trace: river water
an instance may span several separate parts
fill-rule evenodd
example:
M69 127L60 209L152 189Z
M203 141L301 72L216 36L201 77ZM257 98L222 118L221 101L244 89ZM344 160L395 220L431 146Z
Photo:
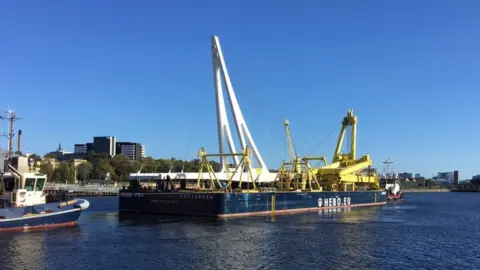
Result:
M347 211L323 211L292 215L235 219L226 221L161 219L157 216L139 219L131 216L118 216L116 197L90 198L91 208L82 214L77 227L43 231L0 234L0 270L39 269L114 269L118 270L133 269L480 269L480 193L408 193L403 201L379 207L354 208Z

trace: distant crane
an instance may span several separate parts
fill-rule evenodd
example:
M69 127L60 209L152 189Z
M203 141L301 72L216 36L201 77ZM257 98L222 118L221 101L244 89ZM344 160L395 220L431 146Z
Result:
M284 124L286 136L289 152L291 163L293 164L295 173L300 173L301 171L301 160L297 153L292 139L291 132L289 126L289 122L286 118Z

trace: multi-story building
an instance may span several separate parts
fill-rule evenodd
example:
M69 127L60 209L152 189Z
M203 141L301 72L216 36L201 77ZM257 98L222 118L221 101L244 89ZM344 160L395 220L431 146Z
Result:
M409 179L413 179L412 175L413 177L413 174L412 173L408 173L404 172L405 173L399 173L398 175L399 179L403 179L404 180Z
M94 144L92 143L86 143L85 146L86 144L87 153L90 151L94 151Z
M74 153L77 154L87 154L88 150L87 152L87 145L85 144L75 144L74 147Z
M454 181L454 172L438 172L436 179L440 181L447 181L449 183L453 183Z
M454 184L458 185L459 183L459 171L455 170L454 173L454 175L453 180L454 178L453 184Z
M143 158L145 157L145 145L141 145L140 157Z
M137 143L129 142L117 142L116 145L116 154L121 154L128 158L126 159L134 160L138 160L144 157L144 148L141 144Z
M100 154L107 154L110 156L114 156L118 154L122 154L131 160L138 160L145 156L145 146L138 143L130 142L117 142L116 137L112 136L108 136L98 137L99 136L93 138L93 143L77 144L74 145L76 155L86 155L89 151L93 151Z
M106 154L110 156L114 156L116 153L116 138L112 136L105 136L101 137L94 137L93 140L93 145L95 153L104 154Z

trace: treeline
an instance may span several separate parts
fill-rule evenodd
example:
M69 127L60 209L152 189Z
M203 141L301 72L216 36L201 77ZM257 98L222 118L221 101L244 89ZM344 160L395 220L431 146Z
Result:
M67 183L75 183L75 180L80 181L87 182L91 180L105 179L109 175L110 179L117 182L127 181L129 174L141 170L142 173L167 172L170 170L173 172L179 172L183 170L185 172L198 172L200 165L200 161L196 159L190 161L178 160L173 158L169 159L154 159L151 157L146 157L136 161L128 160L124 155L117 155L113 157L103 154L98 154L93 152L89 152L86 157L86 161L76 165L75 167L74 160L66 161L58 161L54 164L46 160L40 161L40 172L46 174L50 182ZM219 170L219 163L214 161L210 161L214 170ZM44 156L47 158L55 158L55 156ZM34 159L40 158L37 155Z
M400 186L405 189L427 188L440 188L443 186L442 185L432 179L423 179L415 181L407 181L403 179L401 180L400 181Z

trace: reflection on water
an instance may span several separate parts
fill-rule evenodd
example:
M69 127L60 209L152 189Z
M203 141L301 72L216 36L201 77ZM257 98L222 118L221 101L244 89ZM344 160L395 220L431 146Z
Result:
M330 209L300 214L280 215L273 217L254 217L224 220L155 216L117 215L117 198L91 198L91 208L80 217L78 227L26 233L0 234L1 270L36 269L60 270L73 269L252 269L392 269L422 269L427 265L430 269L473 269L480 264L477 245L480 240L480 194L408 194L405 201L380 207L361 207L348 209Z
M3 233L0 237L1 257L1 265L9 265L13 269L27 269L29 262L42 262L44 255L44 247L45 233L41 232L28 232L24 233L15 233L9 234Z

